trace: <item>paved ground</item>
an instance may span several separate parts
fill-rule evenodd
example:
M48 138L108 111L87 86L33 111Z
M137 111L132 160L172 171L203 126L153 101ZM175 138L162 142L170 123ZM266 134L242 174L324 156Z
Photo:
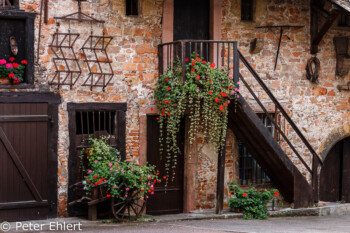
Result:
M251 221L239 219L225 219L203 220L180 221L170 222L163 222L123 224L100 224L102 223L89 224L85 222L82 222L82 232L94 233L101 232L109 233L110 232L133 233L190 233L195 232L202 233L233 232L266 232L270 233L281 232L291 232L322 233L327 232L331 233L350 232L350 215L345 215L341 216L329 216L283 217L270 218L267 220L253 220ZM43 229L43 231L17 231L12 229L8 232L70 232L68 231L48 231L47 229Z

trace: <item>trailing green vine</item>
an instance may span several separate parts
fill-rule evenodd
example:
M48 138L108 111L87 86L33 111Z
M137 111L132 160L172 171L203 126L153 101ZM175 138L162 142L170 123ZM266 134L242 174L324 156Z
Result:
M213 144L218 152L224 141L226 135L227 125L227 108L229 104L239 98L239 91L234 84L232 70L216 67L215 63L210 63L198 57L194 52L190 58L186 58L186 64L185 71L186 77L184 82L182 82L182 67L181 62L177 61L164 73L159 76L158 82L154 91L155 103L160 114L157 119L160 124L160 152L162 153L164 142L166 147L165 166L167 177L172 170L172 180L175 176L175 168L177 165L177 158L181 153L177 140L179 130L181 121L186 113L190 121L189 134L189 145L195 144L195 139L198 132L204 132L204 135L208 136L208 141Z

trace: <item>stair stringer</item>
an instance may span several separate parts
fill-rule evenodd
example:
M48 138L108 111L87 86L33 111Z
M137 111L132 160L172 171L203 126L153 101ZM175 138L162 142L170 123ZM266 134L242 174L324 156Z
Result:
M312 206L313 202L312 187L298 169L288 157L280 146L256 114L244 99L243 97L239 97L236 107L233 103L229 105L229 114L228 125L239 139L243 141L245 145L256 160L265 171L287 202L294 203L294 207L296 208Z

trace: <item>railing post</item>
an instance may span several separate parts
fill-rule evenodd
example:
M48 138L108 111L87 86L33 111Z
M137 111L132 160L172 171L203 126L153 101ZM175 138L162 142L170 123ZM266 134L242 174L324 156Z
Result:
M233 57L234 61L234 82L237 88L239 89L239 84L238 86L239 78L239 59L238 46L237 42L234 42L234 59Z
M182 76L182 81L183 85L185 83L186 73L186 64L185 60L186 52L186 42L181 41L181 54Z
M163 73L164 66L163 65L163 45L158 45L158 69L159 73Z

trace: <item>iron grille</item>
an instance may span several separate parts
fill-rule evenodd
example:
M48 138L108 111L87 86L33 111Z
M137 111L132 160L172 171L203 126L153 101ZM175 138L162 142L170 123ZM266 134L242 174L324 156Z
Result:
M252 156L244 145L241 141L239 144L239 184L242 185L255 184L259 184L270 183L271 181L264 171L257 162ZM275 131L276 133L275 126L271 122L267 115L262 113L257 113L258 117L262 120L263 123L270 132L275 138ZM273 119L276 114L272 113L270 115Z
M116 132L118 132L118 112L112 111L76 111L76 130L77 144L77 148L88 147L88 139L90 135L96 138L102 136L108 136L108 143L113 147L117 147L118 136Z

